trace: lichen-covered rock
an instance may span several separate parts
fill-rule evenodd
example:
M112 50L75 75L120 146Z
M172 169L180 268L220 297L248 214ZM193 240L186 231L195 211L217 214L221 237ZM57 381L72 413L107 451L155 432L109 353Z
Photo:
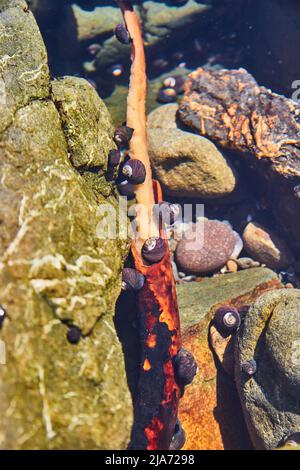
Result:
M155 176L157 177L166 193L170 195L184 197L215 198L229 195L233 192L236 186L236 179L232 168L223 156L214 145L208 140L204 138L177 128L156 128L148 129L149 149L149 153Z
M186 388L184 396L180 401L179 417L186 434L185 450L245 449L251 448L240 406L234 380L228 376L213 355L208 339L209 326L216 310L221 305L230 303L241 309L250 304L265 291L279 288L281 284L275 273L267 268L256 268L220 276L210 279L204 279L201 283L195 282L180 284L176 286L180 313L184 347L192 352L199 366L199 370L190 386Z
M104 152L115 145L110 137L112 130L92 114L98 103L102 117L106 113L100 99L91 94L89 86L81 81L66 79L66 90L59 81L59 90L63 105L57 109L50 94L50 82L44 45L32 14L25 11L25 1L11 0L1 4L0 15L1 30L0 41L0 63L4 64L2 75L7 103L1 109L0 159L0 303L7 312L0 334L6 348L6 365L0 365L0 448L23 449L48 449L125 448L128 442L132 418L131 401L128 390L121 348L113 323L114 305L120 291L122 263L127 252L128 242L97 238L97 226L101 220L99 208L103 204L117 204L112 196L107 200L100 192L95 191L72 165L68 153L70 146L70 128L90 121L89 149L102 146L95 158L100 169L105 166ZM68 343L66 336L70 324L81 328L82 338L77 345ZM66 102L72 102L71 86L78 99L77 118L66 109ZM85 158L85 136L81 134L74 148L80 157ZM85 109L81 105L85 95L88 105Z
M272 292L263 295L253 304L246 316L245 321L238 334L238 340L236 344L236 364L235 373L238 390L249 432L253 443L256 449L272 449L282 444L284 438L300 430L300 325L300 291L296 289L284 289ZM240 370L244 362L254 358L257 364L257 372L250 377Z
M110 115L105 105L99 98L97 93L90 83L83 79L75 77L64 77L63 79L55 80L52 84L52 92L53 100L60 113L68 145L68 149L73 166L77 168L104 167L106 164L108 151L116 146L112 142L113 133Z

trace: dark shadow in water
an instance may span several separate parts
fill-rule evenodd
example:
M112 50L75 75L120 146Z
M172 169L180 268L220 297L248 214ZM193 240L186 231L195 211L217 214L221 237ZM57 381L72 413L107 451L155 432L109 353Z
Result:
M118 337L121 343L124 355L125 367L128 385L133 402L135 399L139 374L140 349L139 336L137 325L137 311L136 300L134 294L122 291L117 301L115 311L114 322Z
M218 422L225 450L253 450L253 448L247 429L234 379L225 372L214 352L213 348L211 346L210 338L208 337L209 344L213 355L217 373L216 380L217 405L213 411L215 419Z

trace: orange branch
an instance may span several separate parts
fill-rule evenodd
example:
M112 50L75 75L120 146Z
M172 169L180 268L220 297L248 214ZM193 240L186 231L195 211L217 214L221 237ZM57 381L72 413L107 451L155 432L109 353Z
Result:
M155 203L152 182L152 174L147 145L146 104L147 86L146 65L142 32L138 18L131 5L131 2L120 0L118 3L122 11L126 26L132 40L131 65L129 91L127 99L127 125L135 130L129 145L131 157L141 160L145 166L146 170L146 179L144 183L136 186L135 191L137 203L143 205L146 209L146 217L144 211L142 215L137 214L136 221L138 229L138 238L137 243L139 251L143 242L148 238L154 236L159 236L159 230L152 217L153 206Z

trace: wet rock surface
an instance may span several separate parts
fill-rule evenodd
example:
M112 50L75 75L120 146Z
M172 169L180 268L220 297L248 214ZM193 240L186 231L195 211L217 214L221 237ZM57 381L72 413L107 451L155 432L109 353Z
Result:
M218 221L204 219L202 224L195 224L185 235L183 239L178 242L175 254L176 261L180 270L190 274L200 274L211 273L219 269L224 266L231 256L235 248L236 238L234 232L228 225Z
M112 191L109 184L105 183L103 191L98 191L71 165L70 142L74 143L73 154L86 165L90 163L99 167L100 177L105 168L105 154L114 147L108 114L102 102L83 81L68 79L53 83L54 101L50 93L50 79L45 48L32 14L25 11L25 1L2 1L0 12L0 23L8 33L0 36L0 50L5 104L1 101L1 119L0 151L1 155L0 240L0 302L7 312L0 334L6 346L6 364L0 367L0 410L1 414L0 446L7 449L126 448L132 420L131 400L128 392L122 353L113 322L114 306L121 287L121 271L128 247L127 241L97 239L98 207L105 203L116 205L115 197L104 198L103 193ZM71 129L88 122L90 127L89 142L85 140L86 134L76 133L76 143L70 138ZM70 325L76 326L81 333L78 344L71 344L69 330ZM77 97L75 115L67 110L67 104L72 103L72 92ZM100 110L101 118L95 119L92 106ZM93 162L87 161L87 154L93 156ZM99 146L97 155L90 150ZM58 95L62 106L56 107ZM84 101L89 105L81 108Z
M148 130L149 152L155 177L159 180L167 194L181 197L216 198L226 196L232 193L236 186L236 177L230 164L209 140L188 132L179 129L176 124L176 105L171 104L160 107L151 113L148 120Z
M282 445L282 440L295 432L299 432L300 424L300 409L299 392L300 388L299 361L299 347L300 325L299 318L300 290L286 289L264 294L254 303L247 314L243 325L239 331L236 346L236 366L235 371L238 390L251 439L256 449L272 449ZM241 369L242 363L253 358L257 361L257 372L249 378Z
M179 417L187 437L186 443L184 448L189 450L200 449L206 450L225 449L247 449L252 448L245 425L234 380L226 373L214 354L208 342L209 326L216 310L219 306L230 303L240 310L247 307L265 291L281 288L281 284L274 272L265 268L254 268L248 270L216 277L212 279L206 279L199 283L195 282L177 285L177 292L181 317L181 321L183 336L183 346L192 352L198 364L199 370L190 386L186 388L184 396L180 402Z
M260 224L251 221L246 227L243 233L243 237L244 247L248 254L252 256L256 260L271 268L282 269L289 267L295 260L293 255L284 241L278 235L267 229Z
M300 228L297 215L300 208L300 202L297 189L300 180L299 123L300 108L298 104L257 85L253 77L243 69L235 70L208 71L201 68L191 74L187 84L185 96L180 105L178 116L185 125L225 147L239 151L240 155L244 154L249 170L249 176L253 175L256 180L257 191L262 193L269 203L279 226L292 246L298 254L300 249L299 240Z

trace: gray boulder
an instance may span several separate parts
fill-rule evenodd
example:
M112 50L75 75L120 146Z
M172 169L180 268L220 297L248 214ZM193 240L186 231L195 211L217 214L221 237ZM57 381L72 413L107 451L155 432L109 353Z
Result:
M282 444L282 440L292 434L300 431L300 291L296 289L283 289L267 293L260 297L252 306L246 316L244 324L239 331L236 346L236 362L235 373L238 390L250 436L256 449L273 449ZM254 358L257 364L257 372L252 376L248 376L242 369L242 364Z

